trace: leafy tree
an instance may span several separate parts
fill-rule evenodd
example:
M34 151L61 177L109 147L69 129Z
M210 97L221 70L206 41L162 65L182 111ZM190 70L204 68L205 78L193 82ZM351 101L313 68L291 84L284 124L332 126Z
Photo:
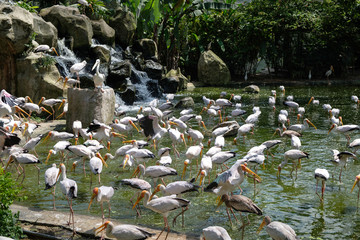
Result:
M0 236L4 236L13 238L17 239L21 238L22 234L22 229L18 223L19 213L13 214L9 208L12 203L16 200L22 200L18 196L20 190L15 181L11 178L11 174L7 172L5 173L1 167L0 169L0 227Z

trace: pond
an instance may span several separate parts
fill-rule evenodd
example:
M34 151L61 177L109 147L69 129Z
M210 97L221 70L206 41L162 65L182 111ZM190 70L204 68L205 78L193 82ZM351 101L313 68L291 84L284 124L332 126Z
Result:
M360 173L360 160L351 160L342 176L342 183L338 181L339 172L330 161L333 157L331 150L349 151L345 137L335 132L328 133L331 125L327 111L322 108L322 104L327 103L335 108L339 108L344 124L359 124L359 108L351 100L351 95L360 95L360 91L357 87L339 85L333 86L313 86L286 86L286 96L281 93L278 87L262 87L260 95L244 94L240 88L197 88L192 92L183 92L175 97L175 102L183 96L192 96L197 104L193 112L199 113L203 105L201 98L204 95L211 98L218 98L221 91L227 91L227 99L230 93L242 95L242 108L251 114L253 106L259 106L262 113L253 135L249 135L244 144L241 139L236 146L232 144L233 137L227 138L224 150L236 151L237 155L228 165L243 157L250 148L270 139L280 139L280 136L273 136L274 131L279 126L277 118L280 109L287 109L282 103L287 95L293 95L295 101L306 108L305 116L315 124L318 129L310 128L303 132L301 150L308 152L311 156L303 161L296 181L290 177L291 164L286 165L282 170L281 177L277 178L277 167L283 159L284 152L291 149L290 140L282 139L285 143L273 150L274 158L270 157L266 160L265 169L259 168L258 175L262 178L262 182L257 184L255 191L252 179L247 179L242 183L243 194L253 200L263 211L265 215L269 215L272 219L289 224L302 239L356 239L360 234L360 220L356 205L358 187L350 194L356 175ZM256 231L264 217L253 215L248 215L251 223L244 231L240 230L238 225L231 226L228 220L224 204L216 211L216 195L200 191L181 196L191 201L191 205L185 215L185 228L179 222L172 230L200 234L202 229L208 226L215 225L221 226L227 229L232 239L270 239L264 229L258 236ZM127 187L120 185L120 180L131 176L133 169L123 170L119 165L122 159L108 161L109 167L104 169L101 175L102 185L118 187L112 200L112 218L131 224L136 224L159 228L163 228L163 221L162 216L142 207L142 218L137 218L129 200L135 191ZM22 204L43 209L52 209L52 196L49 190L44 190L43 173L54 162L59 163L59 156L52 156L48 164L41 164L41 184L37 185L37 173L32 166L27 166L27 174L22 194L29 197ZM88 214L101 216L100 204L93 204L89 213L87 209L91 195L89 173L85 178L80 167L74 172L68 173L68 177L77 181L78 187L78 198L73 201L75 213ZM320 202L319 198L315 193L315 185L314 172L315 168L325 168L329 171L331 176L326 185L324 203ZM172 167L176 168L180 175L164 179L167 183L180 179L186 150L185 145L178 148L181 152L180 159L176 159L172 152L173 163ZM67 202L57 186L56 203L58 211L68 211ZM45 161L48 151L55 142L50 142L37 148L41 160ZM275 113L269 105L268 100L272 89L276 89L278 94ZM204 120L209 130L218 120L202 114ZM306 105L312 95L320 101L320 105ZM112 145L111 154L123 143L118 140ZM170 146L170 141L168 137L161 140L160 146ZM296 123L296 112L290 111L290 120L292 124ZM206 142L210 135L208 130L204 142L204 153L208 150ZM135 132L131 138L138 139L145 139L139 134ZM195 120L189 122L194 128L199 129ZM360 136L358 132L351 135L352 140ZM157 158L146 164L150 165L155 163ZM238 118L239 125L243 124L243 120ZM135 109L128 115L136 115ZM93 176L93 188L97 184ZM102 155L106 154L106 149L101 151ZM172 212L170 219L177 214ZM214 172L210 175L214 178Z

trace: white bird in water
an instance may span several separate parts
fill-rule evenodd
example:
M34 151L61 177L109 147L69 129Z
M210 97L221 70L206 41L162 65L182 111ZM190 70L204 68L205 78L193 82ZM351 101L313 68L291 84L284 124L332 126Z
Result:
M55 191L58 173L59 173L59 168L57 168L55 162L50 169L49 167L45 172L45 190L52 188L53 188L53 193L52 191L53 199L53 207L54 211L56 209L55 204Z
M99 227L95 229L96 233L97 234L105 230L106 230L106 236L112 238L114 238L118 240L135 240L146 239L151 237L155 235L156 234L151 233L144 229L134 225L123 224L116 226L111 222L107 221Z
M143 204L145 207L150 209L155 212L159 213L163 216L164 220L164 227L158 237L158 239L163 232L167 227L167 233L165 239L166 240L168 235L170 231L170 227L167 218L171 211L173 211L180 208L185 208L183 211L174 218L173 223L174 224L178 216L183 213L187 210L190 203L188 200L180 198L165 197L161 197L156 199L152 199L150 202L150 193L145 190L141 192L141 193L134 205L133 208L143 199Z
M271 221L271 218L267 215L263 220L258 230L257 229L257 234L259 234L263 227L266 226L266 231L270 236L272 239L277 240L295 240L300 239L296 236L296 232L287 224L277 221Z
M345 125L339 126L336 124L332 124L332 125L329 131L328 130L328 134L334 129L339 133L344 134L347 139L349 145L349 143L351 138L350 138L349 134L353 132L353 131L360 130L360 129L359 125L352 124L348 125Z
M74 212L72 206L72 200L77 197L77 184L74 180L70 179L67 178L66 173L66 168L64 164L60 164L60 169L57 178L62 174L61 176L60 187L63 193L67 199L70 209L70 214L69 218L68 225L73 225L73 235L77 234L76 233L75 227Z
M320 198L320 199L323 203L324 198L324 194L326 182L329 178L329 173L326 169L322 169L319 168L315 169L316 189L316 193ZM322 189L321 191L322 193L321 198L317 192L318 181L321 180L322 184Z
M290 150L288 150L288 151L284 153L284 159L278 167L278 177L280 177L281 171L283 167L283 166L287 164L288 160L292 160L293 162L293 167L291 171L290 176L292 176L292 172L293 172L295 168L296 172L296 180L297 178L297 167L301 162L301 158L308 158L309 154L300 150L294 149Z
M97 200L97 202L99 202L101 206L102 216L103 222L104 220L104 215L103 206L103 202L108 202L109 216L110 218L111 210L110 201L113 195L114 195L114 191L113 187L103 186L99 187L95 187L93 190L93 193L89 204L88 209L89 210L93 200L95 197Z
M202 233L201 240L231 240L231 238L228 233L223 227L217 226L209 226L211 227L204 228L202 231Z

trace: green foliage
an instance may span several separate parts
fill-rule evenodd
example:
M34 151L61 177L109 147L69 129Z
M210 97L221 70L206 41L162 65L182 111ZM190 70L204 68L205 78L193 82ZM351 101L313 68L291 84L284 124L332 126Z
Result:
M19 213L13 215L9 208L12 203L16 200L22 200L18 196L20 190L12 178L10 173L5 173L1 167L0 170L0 227L0 236L4 236L13 238L17 239L21 238L22 234L22 230L17 222L19 217Z
M87 16L91 19L99 19L104 18L102 19L108 20L110 16L110 12L105 6L104 2L100 0L87 0L87 1L89 4L89 6L85 6L80 4L78 5L80 12L84 13Z
M36 66L39 68L48 68L56 63L56 59L54 57L47 55L45 55L43 56L36 61Z
M16 4L21 7L29 11L30 12L37 13L37 9L39 8L38 6L34 6L32 1L26 0L22 0L24 1L18 1Z

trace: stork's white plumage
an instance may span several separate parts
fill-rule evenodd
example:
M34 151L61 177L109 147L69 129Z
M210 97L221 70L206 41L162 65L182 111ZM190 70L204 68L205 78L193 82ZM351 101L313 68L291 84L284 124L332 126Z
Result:
M79 72L84 69L87 63L85 60L80 63L75 63L75 64L71 66L70 71L72 73L76 73L77 79L77 80L81 80L79 78ZM80 88L80 83L79 86Z
M99 202L101 206L102 214L102 219L104 220L103 202L108 202L109 214L109 218L111 214L111 210L110 201L111 199L114 194L114 190L113 187L103 186L99 187L95 187L93 190L93 192L88 208L89 211L91 205L94 198L96 198L97 202Z
M357 208L359 208L359 204L360 190L360 183L359 185L360 178L360 174L356 176L355 181L351 190L351 194L352 193L356 185L359 187L357 201Z
M183 194L187 192L198 191L199 186L193 184L193 183L195 179L194 178L190 181L178 181L172 182L165 186L162 184L158 184L154 190L153 194L151 195L150 200L157 192L161 191L164 196L179 195Z
M316 129L317 129L315 125L309 120L306 117L303 121L303 124L296 124L289 126L289 128L287 129L299 132L303 131L309 128L309 124L315 128Z
M301 141L300 138L294 135L291 135L291 144L292 148L296 149L300 149L301 145Z
M275 221L272 222L269 216L266 216L262 222L257 232L258 233L260 232L262 228L266 225L266 231L270 236L272 239L277 240L295 240L300 239L296 236L296 232L287 224L281 222Z
M5 168L5 170L7 169L10 163L14 160L17 162L22 170L22 173L18 174L20 175L18 176L23 175L23 180L22 178L21 184L22 184L25 178L25 167L21 167L20 164L34 164L34 166L38 171L38 180L39 182L39 177L40 169L35 164L40 163L39 159L35 156L33 154L25 153L17 151L17 152L14 153L10 155L9 159Z
M236 154L235 152L227 151L220 151L212 156L211 159L213 164L223 165L227 167L225 164L227 161L236 156Z
M90 158L89 162L90 170L91 170L93 174L98 175L98 179L99 185L101 184L100 181L100 175L102 171L104 164L107 168L107 164L106 163L99 153L97 153L95 157ZM92 180L92 176L91 174L90 182L90 186L91 188Z
M231 240L231 238L228 233L223 227L217 226L210 226L208 227L203 229L202 232L202 237L207 240Z
M166 227L168 230L165 239L166 240L169 232L170 232L170 226L169 226L167 218L171 211L173 211L180 208L186 208L181 213L174 218L174 222L177 219L175 218L188 209L188 205L190 204L190 201L180 198L165 197L161 197L156 199L152 199L150 202L150 193L145 190L141 192L141 193L133 207L133 208L139 203L141 199L145 199L143 201L143 205L147 208L148 208L155 212L162 214L162 215L164 219L164 227L162 231L158 237L160 236L163 231L164 231Z
M139 164L137 168L135 170L133 174L133 176L137 176L139 172L142 176L147 177L153 178L155 182L155 179L173 175L177 175L177 171L174 169L169 167L157 165L153 166L150 166L145 169L144 165L140 164Z
M172 159L170 155L171 148L167 147L166 147L159 149L158 154L158 155L160 158L158 162L160 165L167 166L171 165L172 161Z
M48 53L55 52L56 55L58 55L58 54L55 48L53 47L49 47L51 46L43 44L38 46L34 49L34 50L35 53L39 52Z
M238 160L232 167L222 173L211 183L203 190L207 192L212 192L218 195L219 196L229 193L235 190L243 182L245 177L244 172L247 172L253 175L258 179L261 180L259 176L253 172L243 164L241 164L245 161Z
M133 240L146 239L154 235L146 230L135 225L123 224L116 226L115 227L112 222L108 221L101 225L100 227L96 228L97 233L104 231L102 230L106 230L106 236L112 238L114 238L118 240Z
M99 69L100 67L100 59L97 59L95 63L92 68L92 72L96 67L96 72L93 77L93 81L94 81L95 88L100 88L102 91L102 87L105 81L105 74L100 73Z
M297 109L299 108L299 104L293 101L284 101L283 103L284 105L290 107L288 108Z
M200 167L200 169L198 175L198 177L200 173L200 181L199 185L201 186L203 178L208 175L209 181L208 183L210 184L210 172L212 168L212 158L210 156L204 155L201 160Z
M246 135L250 133L250 131L252 131L251 134L253 134L254 128L254 124L250 123L246 123L239 127L237 134L237 136L238 137L234 138L234 143L236 144L238 138L243 137L243 141L245 144L245 139Z
M321 191L322 193L321 198L319 195L321 201L323 201L324 197L325 186L326 182L329 178L329 172L325 169L316 168L315 171L314 175L316 180L316 194L318 195L317 191L318 181L321 180L322 184L322 189Z
M60 164L60 169L57 178L58 178L60 174L62 174L61 176L60 187L63 193L67 199L69 204L70 210L69 223L68 221L69 226L72 222L73 228L73 234L76 234L75 226L74 213L72 206L72 200L77 197L77 191L78 189L77 184L74 180L70 179L67 178L66 173L66 168L64 164Z
M67 146L69 146L72 144L68 141L60 141L56 143L53 147L53 149L49 150L49 153L46 160L45 164L47 164L47 163L49 159L52 154L57 154L57 152L61 152L62 159L63 161L64 156L64 152Z
M300 150L296 149L291 149L293 150L289 150L284 153L284 159L278 167L278 177L280 177L282 167L287 164L288 160L292 160L293 162L293 166L292 170L290 174L292 177L292 172L293 172L295 168L296 172L296 179L297 177L297 165L300 164L300 159L303 158L308 158L309 154Z
M57 177L59 172L59 168L57 168L55 162L50 169L49 167L45 172L45 190L49 189L53 187L53 193L52 191L53 199L53 209L56 209L55 204L55 186L57 181Z
M270 107L274 110L277 108L275 108L276 100L274 96L273 96L269 96L268 102Z
M354 155L356 152L360 147L360 138L358 138L354 140L349 144L349 147L353 149L354 151Z
M52 130L53 131L50 131L44 140L45 143L49 138L54 141L61 141L68 140L74 138L74 134L66 132L60 132Z
M359 125L352 124L339 126L336 124L332 124L332 125L329 131L328 130L328 134L334 129L339 133L344 134L347 139L347 140L349 144L350 138L349 134L357 130L360 130L360 129Z
M82 122L78 120L75 120L72 125L72 127L75 137L77 138L79 137L80 129L82 129Z

